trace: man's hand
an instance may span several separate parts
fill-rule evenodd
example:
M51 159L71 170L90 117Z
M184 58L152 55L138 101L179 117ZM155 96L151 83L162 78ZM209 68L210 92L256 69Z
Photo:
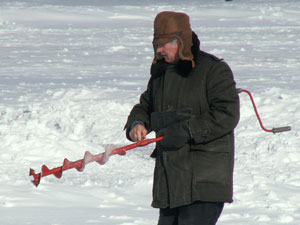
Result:
M138 123L138 124L135 125L130 132L129 135L132 141L136 142L141 140L145 139L147 134L147 130L143 124Z

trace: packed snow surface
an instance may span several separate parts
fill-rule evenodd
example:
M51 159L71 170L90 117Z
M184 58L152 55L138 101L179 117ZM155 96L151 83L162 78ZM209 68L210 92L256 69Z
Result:
M236 158L234 178L234 202L226 205L218 225L279 225L283 224L300 225L300 73L300 3L295 0L235 0L231 1L213 0L190 1L84 0L42 0L18 1L0 0L0 197L0 225L7 225L75 225L92 224L115 225L156 225L159 211L150 207L154 160L149 157L155 144L129 151L126 156L113 155L105 165L90 163L81 174L75 169L65 171L61 179L51 176L42 178L38 189L30 183L29 167L40 173L42 164L52 168L61 166L64 158L74 161L81 159L86 151L96 154L103 152L109 143L118 147L130 144L126 139L123 128L130 110L137 102L147 83L153 55L152 43L153 31L153 20L156 14L163 10L183 11L190 15L192 27L201 40L201 48L225 60L232 67L238 87L252 92L264 125L268 129L288 125L292 127L292 131L276 134L264 132L260 127L248 96L244 93L240 93L241 105L241 118L236 130Z

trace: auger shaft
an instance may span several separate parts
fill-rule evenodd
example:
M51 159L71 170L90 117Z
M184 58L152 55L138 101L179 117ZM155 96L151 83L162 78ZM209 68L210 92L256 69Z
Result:
M34 170L30 168L29 176L33 176L33 178L32 182L36 187L39 185L41 177L43 177L54 174L53 175L58 178L61 178L62 176L63 171L75 168L81 173L84 169L86 164L90 163L91 162L96 162L102 165L106 163L108 160L109 156L117 154L120 155L125 155L127 151L133 149L137 147L142 147L155 142L161 141L164 137L156 137L158 138L149 139L145 139L129 145L114 149L110 148L106 149L105 152L96 155L92 155L90 152L86 151L84 156L83 159L82 159L72 162L65 158L62 166L51 169L49 169L46 165L42 165L41 172L36 174Z

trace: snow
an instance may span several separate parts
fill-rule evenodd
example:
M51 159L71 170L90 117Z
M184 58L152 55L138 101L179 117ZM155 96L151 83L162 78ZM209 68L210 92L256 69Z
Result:
M300 6L296 0L208 1L162 1L158 3L153 0L138 1L54 0L42 0L18 1L0 0L0 171L0 225L32 224L67 225L97 224L114 225L152 225L157 223L158 210L150 207L154 161L149 157L155 145L128 151L126 156L113 155L105 165L94 163L88 164L83 172L79 173L75 169L64 172L61 180L51 176L42 178L38 189L30 183L29 167L39 172L43 163L50 168L61 166L64 158L74 161L82 158L86 150L96 154L103 152L109 143L119 147L130 143L125 137L123 126L131 109L146 86L153 54L152 46L153 20L156 14L163 10L184 11L190 15L192 26L201 40L201 48L226 60L233 70L238 87L250 90L253 95L264 125L270 128L290 125L292 131L276 134L261 131L248 96L241 92L241 119L236 131L236 159L234 179L234 204L226 204L218 225L263 225L300 224L300 151L300 95L299 91L300 77Z

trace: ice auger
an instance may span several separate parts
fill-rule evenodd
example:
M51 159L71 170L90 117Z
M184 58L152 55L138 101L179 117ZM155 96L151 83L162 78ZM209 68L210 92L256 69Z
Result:
M151 143L161 141L164 137L158 137L151 139L145 139L129 145L118 148L106 148L105 152L95 155L94 155L87 151L85 153L83 159L72 162L65 158L62 166L51 169L49 169L46 165L42 165L41 172L37 173L32 169L30 168L29 176L33 176L32 182L36 187L39 185L41 178L52 174L58 178L62 178L63 171L75 168L81 173L84 169L86 164L92 162L96 162L101 165L105 164L108 160L109 156L117 154L120 155L125 155L127 151L139 147L145 146ZM269 129L266 129L263 125L258 112L253 98L251 93L247 90L243 89L237 89L238 94L243 92L248 94L250 98L256 115L260 125L263 130L267 132L277 133L281 132L290 131L292 126L287 126Z
M142 147L155 142L161 141L164 138L162 137L163 136L151 139L145 139L129 145L114 149L115 148L111 147L106 148L105 152L95 155L92 154L88 151L85 152L83 159L82 159L72 162L65 158L62 166L51 169L49 169L46 165L42 165L41 172L36 174L34 170L30 168L29 176L33 176L33 178L32 182L36 187L39 185L41 178L49 175L53 174L55 177L60 178L62 177L63 171L75 168L81 173L84 169L86 164L87 164L91 162L96 162L100 164L101 165L105 164L108 160L109 156L117 154L120 155L125 155L127 151L133 149L137 147Z

